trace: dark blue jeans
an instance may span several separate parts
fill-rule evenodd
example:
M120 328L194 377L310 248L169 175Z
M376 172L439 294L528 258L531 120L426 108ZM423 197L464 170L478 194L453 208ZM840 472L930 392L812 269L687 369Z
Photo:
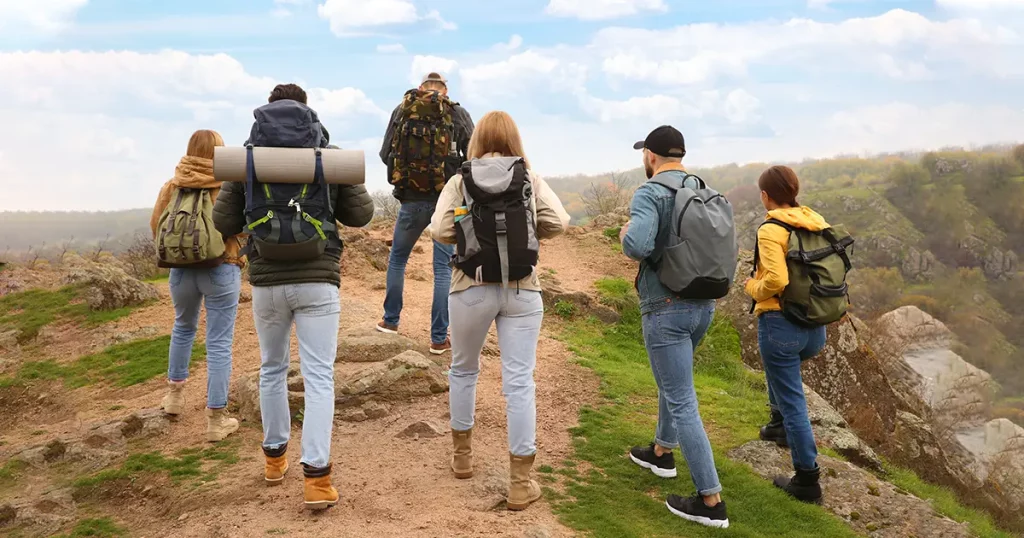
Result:
M406 266L410 255L417 241L429 224L436 205L435 201L402 202L394 229L393 243L390 251L386 281L386 292L383 321L389 325L398 326L403 305L403 296ZM433 242L433 262L434 288L431 315L431 342L438 344L445 342L448 337L449 316L448 307L448 298L451 279L451 269L449 265L453 252L453 246Z
M659 396L659 413L655 436L656 443L666 448L680 447L699 495L708 496L722 491L711 447L700 416L694 382L694 352L707 332L714 316L715 300L705 301L678 301L642 316L643 335Z
M824 326L811 329L799 326L786 319L781 312L766 312L758 318L758 342L767 381L769 401L773 409L781 411L794 468L807 471L817 469L817 451L814 436L808 414L801 373L802 362L819 354L826 344L826 330Z

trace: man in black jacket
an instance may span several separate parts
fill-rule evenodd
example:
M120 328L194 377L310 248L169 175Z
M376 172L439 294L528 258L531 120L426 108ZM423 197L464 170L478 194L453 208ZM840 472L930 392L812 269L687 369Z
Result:
M377 326L378 331L386 333L397 333L403 302L403 293L406 265L417 240L428 226L440 194L440 189L429 192L421 192L399 182L395 185L393 195L402 203L395 226L387 273L383 318ZM451 268L449 264L453 253L452 247L435 241L433 247L434 291L431 315L431 341L430 352L439 356L451 348L448 336L448 297L451 278ZM470 114L456 102L452 102L451 109L452 122L454 126L453 151L444 158L444 177L432 179L441 185L457 173L467 153L474 126ZM392 149L392 143L397 131L401 128L402 104L393 110L380 153L381 160L387 167L389 178L393 178L395 159ZM423 91L434 91L447 96L447 79L438 73L430 73L424 77L419 89Z
M254 322L261 347L260 399L264 436L263 449L266 457L265 480L268 485L280 485L288 468L287 447L290 436L291 413L288 404L287 378L291 327L294 322L305 389L301 461L305 477L305 505L311 509L323 509L337 504L339 496L330 479L331 467L330 451L334 411L334 363L336 355L339 318L340 259L343 247L340 237L332 230L324 253L313 260L285 261L264 259L255 248L248 253ZM278 86L270 96L276 114L288 116L287 120L272 127L279 129L294 129L320 147L328 146L326 129L321 129L315 114L306 105L306 94L300 87L291 84ZM363 227L373 218L374 206L364 186L329 185L328 192L334 219L345 226ZM245 183L225 183L213 209L215 227L226 237L247 231ZM259 144L259 130L255 124L250 139L254 145Z

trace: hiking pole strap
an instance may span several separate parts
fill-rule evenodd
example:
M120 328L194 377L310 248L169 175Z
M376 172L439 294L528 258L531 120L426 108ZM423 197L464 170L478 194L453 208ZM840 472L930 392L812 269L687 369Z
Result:
M502 280L503 289L507 289L509 280L509 258L506 216L504 212L499 212L495 214L495 226L497 243Z

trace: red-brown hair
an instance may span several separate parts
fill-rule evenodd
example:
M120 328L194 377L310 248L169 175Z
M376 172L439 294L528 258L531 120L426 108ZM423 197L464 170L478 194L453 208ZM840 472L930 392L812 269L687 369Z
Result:
M797 197L800 189L799 180L794 170L787 166L777 165L769 168L762 173L758 181L758 186L760 190L766 193L769 198L777 204L798 207Z

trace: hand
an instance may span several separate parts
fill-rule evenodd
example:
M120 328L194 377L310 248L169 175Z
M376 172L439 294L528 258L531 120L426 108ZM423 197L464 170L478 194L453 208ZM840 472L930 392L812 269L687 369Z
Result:
M630 222L628 220L621 228L619 233L619 237L620 243L624 240L623 239L628 231L629 226Z

